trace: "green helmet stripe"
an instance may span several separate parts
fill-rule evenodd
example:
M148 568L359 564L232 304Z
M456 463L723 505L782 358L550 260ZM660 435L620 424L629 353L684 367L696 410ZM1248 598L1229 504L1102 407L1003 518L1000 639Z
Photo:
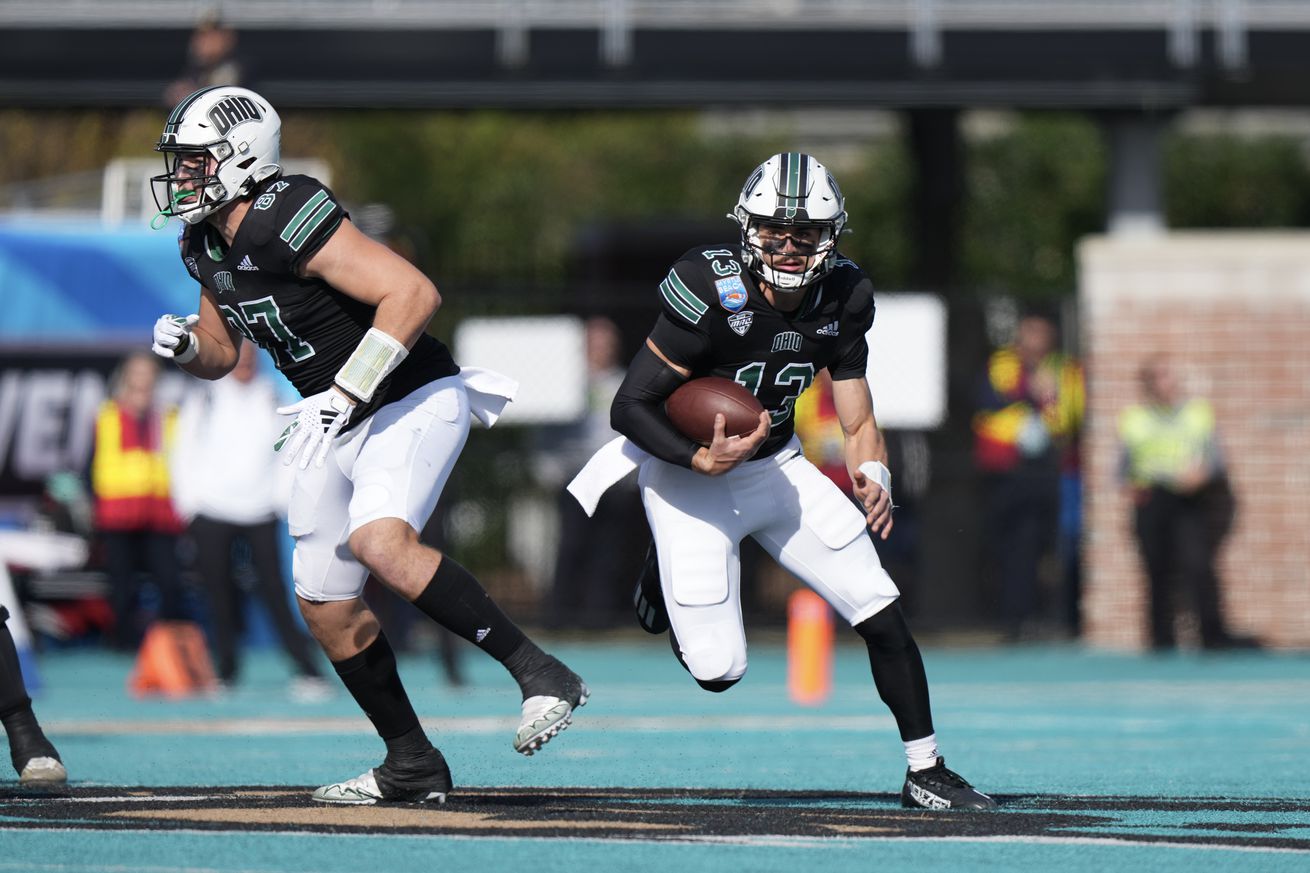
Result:
M175 132L187 110L192 106L199 97L222 86L208 86L194 92L180 102L171 114L166 124L165 133Z
M790 153L781 153L779 156L778 197L776 209L784 211L785 216L789 205L787 199L789 192L788 188L790 157Z

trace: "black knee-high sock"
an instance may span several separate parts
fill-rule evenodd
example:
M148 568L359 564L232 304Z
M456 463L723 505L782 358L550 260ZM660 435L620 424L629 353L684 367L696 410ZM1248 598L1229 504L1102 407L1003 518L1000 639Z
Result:
M9 612L0 606L0 721L8 738L11 760L17 770L21 769L28 759L36 756L59 757L43 733L32 709L31 702L26 690L16 649L11 633L6 624Z
M7 626L8 611L0 605L0 717L7 717L11 714L30 708L30 699L27 694L15 645L10 631Z
M907 741L923 738L933 733L928 684L920 652L909 630L898 602L893 603L857 626L855 630L866 640L874 681L881 698L891 711L897 723L902 740Z
M520 686L524 699L539 695L576 697L579 680L555 658L542 651L509 619L468 571L447 555L443 556L433 579L412 603L442 626L471 642L502 663Z
M432 747L423 731L398 674L395 654L381 630L376 639L358 654L332 664L349 691L387 745L389 759L397 754L409 756L424 753Z
M440 625L477 646L498 661L503 662L526 641L525 635L503 612L474 577L448 555L444 555L430 583L413 601L414 605Z

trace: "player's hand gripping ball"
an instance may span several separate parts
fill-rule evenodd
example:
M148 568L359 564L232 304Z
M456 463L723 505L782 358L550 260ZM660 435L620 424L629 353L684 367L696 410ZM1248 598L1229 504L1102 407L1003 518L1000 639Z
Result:
M745 436L755 431L759 425L759 417L763 409L757 398L743 385L727 378L711 376L689 380L673 392L666 400L665 410L670 420L679 431L689 438L708 446L713 440L715 414L722 413L725 420L725 436Z

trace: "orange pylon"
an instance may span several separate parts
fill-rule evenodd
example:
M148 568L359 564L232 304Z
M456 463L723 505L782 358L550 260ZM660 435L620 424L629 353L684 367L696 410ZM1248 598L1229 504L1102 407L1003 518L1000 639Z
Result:
M195 623L184 621L156 621L148 630L139 652L134 670L128 681L128 689L136 698L159 693L172 699L212 692L217 686L215 675L202 632Z
M833 649L833 621L831 608L822 598L809 589L802 589L794 592L788 599L788 688L791 699L800 705L819 705L825 701L831 690Z

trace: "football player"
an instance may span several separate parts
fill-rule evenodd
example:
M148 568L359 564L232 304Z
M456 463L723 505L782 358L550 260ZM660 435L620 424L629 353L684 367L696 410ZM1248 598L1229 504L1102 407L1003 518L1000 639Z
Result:
M871 281L836 249L846 222L843 197L828 170L810 155L787 152L768 158L746 181L731 217L740 227L740 243L692 249L675 264L659 287L662 312L630 368L612 406L612 425L623 436L595 455L569 488L589 510L607 486L635 466L655 544L636 597L640 622L652 633L670 628L674 652L695 681L709 691L722 692L740 680L748 666L739 598L739 543L751 535L785 568L818 592L867 643L876 688L897 721L908 762L901 803L912 807L992 809L996 803L946 767L938 751L922 659L897 602L900 593L882 566L866 527L885 540L892 528L891 479L884 440L875 419L866 375L867 339L875 311ZM716 415L713 442L704 446L679 433L664 412L663 401L687 379L706 376L728 377L750 389L765 409L753 434L725 437L723 415ZM830 373L857 505L805 458L793 431L793 404L823 367Z
M32 709L31 701L27 693L15 644L7 622L9 614L5 606L0 606L0 720L7 736L11 760L22 785L37 787L61 786L67 782L67 772L55 748L45 735Z
M502 375L457 367L445 345L424 332L442 300L432 282L410 263L357 229L330 189L314 178L281 172L279 115L261 96L247 89L220 85L190 94L172 110L156 148L165 156L165 173L152 179L160 216L181 218L180 256L201 289L197 314L161 316L155 325L153 350L199 378L218 379L233 369L243 339L263 347L304 398L278 411L294 417L275 447L297 468L287 520L295 542L293 574L300 611L347 688L386 743L386 761L360 776L316 789L314 800L335 803L443 801L452 786L447 763L427 739L399 678L393 650L360 595L370 572L442 626L472 642L506 667L522 689L522 719L512 744L528 756L569 724L575 708L585 703L589 690L576 674L530 641L456 560L418 541L469 433L471 414L492 425L517 386Z

